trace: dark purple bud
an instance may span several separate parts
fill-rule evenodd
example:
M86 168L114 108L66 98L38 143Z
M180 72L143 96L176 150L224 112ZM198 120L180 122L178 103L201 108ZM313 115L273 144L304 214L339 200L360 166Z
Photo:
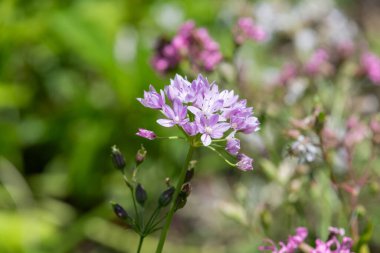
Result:
M125 168L126 164L125 159L123 155L118 148L117 148L115 144L111 149L111 157L114 165L117 169L122 170Z
M137 184L135 191L135 196L138 203L142 206L144 206L145 201L146 203L147 198L147 194L145 190L142 186L141 184Z
M141 147L137 152L135 157L135 161L137 165L137 166L141 164L145 159L147 152L145 148L144 148L142 144Z
M164 207L168 205L171 201L173 197L174 191L175 193L175 188L172 186L167 189L160 195L158 203L160 207Z
M191 168L187 170L184 182L186 182L184 183L190 182L194 175L194 168Z
M186 205L188 196L190 195L192 188L190 183L186 183L184 184L183 184L180 192L176 201L176 210L183 208Z
M117 217L124 220L128 218L128 215L124 208L120 205L116 203L111 203L113 208L113 210Z
M184 185L183 183L181 190L181 194L185 194L183 195L187 197L190 195L192 188L192 187L190 183L185 183Z

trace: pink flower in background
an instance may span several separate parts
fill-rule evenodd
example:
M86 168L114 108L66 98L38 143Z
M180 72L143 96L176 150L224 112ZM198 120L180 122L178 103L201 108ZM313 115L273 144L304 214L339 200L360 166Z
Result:
M152 131L145 129L139 128L137 133L135 134L137 135L144 138L151 140L153 140L157 137L155 133Z
M324 65L328 63L330 57L329 56L326 50L322 49L318 49L318 50L314 52L308 61L305 66L305 71L307 74L314 75L321 73L322 70Z
M370 127L372 134L372 139L373 143L378 144L380 144L380 115L376 115L372 117L369 126Z
M213 71L217 65L221 62L223 57L219 48L219 44L212 39L205 28L196 28L194 21L188 21L181 26L176 34L171 41L160 40L156 52L152 60L152 64L155 70L160 73L165 73L170 70L175 69L182 60L187 60L194 69L198 70Z
M158 72L163 74L168 72L169 71L174 69L179 65L180 59L180 52L175 48L171 42L163 38L161 38L158 42L158 43L155 50L155 54L152 59L151 63L154 69Z
M284 65L280 73L279 78L279 83L283 85L285 85L295 78L297 76L298 72L296 64L288 63Z
M218 63L220 63L223 57L220 51L218 43L213 40L209 35L207 30L204 28L196 28L194 21L188 21L182 25L177 34L173 39L173 43L174 47L178 49L189 61L192 65L198 69L207 71L211 71L215 68Z
M263 42L266 38L266 34L264 30L260 27L254 23L253 19L252 19L248 17L243 17L238 20L234 28L234 36L235 42L239 45L243 44L245 41L250 40L258 42Z
M376 55L372 53L368 52L361 55L361 65L364 71L367 76L374 84L379 85L380 85L380 58Z
M367 126L359 121L357 117L353 116L351 116L348 120L346 124L347 130L344 139L344 144L346 148L350 148L354 147L357 143L361 142L368 134L368 130Z
M306 228L302 227L298 227L296 230L296 234L292 236L289 236L288 241L286 244L282 242L279 243L280 247L280 249L278 249L272 241L270 241L272 245L270 246L263 246L259 247L260 252L261 251L272 251L272 253L295 253L301 243L305 240L308 234L308 230Z
M326 241L320 239L316 239L314 248L309 245L306 246L311 250L307 252L314 253L352 253L351 250L353 244L352 239L348 237L344 237L344 230L339 228L329 227L330 235ZM292 236L289 236L288 242L286 244L282 242L279 243L280 247L279 250L272 240L268 240L271 245L258 247L260 251L269 251L273 253L292 253L299 252L300 246L304 242L308 235L308 231L305 227L300 227L296 229L296 235ZM342 237L341 242L339 239Z

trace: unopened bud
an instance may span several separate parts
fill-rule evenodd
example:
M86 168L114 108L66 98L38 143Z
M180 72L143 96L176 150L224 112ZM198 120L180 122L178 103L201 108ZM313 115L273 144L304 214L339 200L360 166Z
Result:
M185 179L184 181L185 183L190 182L194 175L194 168L191 168L187 170L186 173Z
M159 202L158 203L160 207L164 207L168 205L171 201L173 197L174 191L175 193L175 188L172 186L171 186L163 192L162 193L159 198Z
M116 203L111 203L113 208L113 210L117 217L124 220L128 218L128 215L124 208L120 205Z
M117 148L115 144L111 149L111 154L112 160L114 165L117 169L122 170L125 168L126 164L125 159L123 155L118 148Z
M180 192L176 201L176 210L183 208L186 204L187 203L187 199L191 192L191 185L190 183L187 183L183 184Z
M135 161L137 165L137 166L141 164L145 159L147 152L145 148L144 148L142 144L141 147L137 152L135 157Z
M187 197L190 195L192 188L190 183L186 183L182 185L181 192L182 193Z
M137 184L135 191L135 196L138 203L142 206L144 206L145 201L146 203L147 198L147 194L145 190L142 186L141 184Z

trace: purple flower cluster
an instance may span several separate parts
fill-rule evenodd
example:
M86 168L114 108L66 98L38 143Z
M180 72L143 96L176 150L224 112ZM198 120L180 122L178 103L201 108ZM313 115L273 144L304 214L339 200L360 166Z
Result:
M274 241L268 240L272 244L268 246L263 246L259 247L259 250L264 251L272 251L272 253L292 253L296 251L299 246L306 238L308 234L308 233L307 229L303 227L300 227L296 229L296 235L292 236L289 236L288 241L286 244L282 242L279 243L280 247L279 251L273 242Z
M258 42L263 42L266 38L266 34L262 28L256 25L252 19L248 17L244 17L239 19L234 28L234 36L235 42L239 45L243 44L245 41L250 40Z
M344 232L345 233L343 229L338 229L330 226L329 231L330 233L329 238L327 241L323 241L319 239L316 240L316 244L315 249L312 250L311 253L352 253L351 250L353 243L351 238L347 237L344 236ZM339 237L343 237L341 242L339 241Z
M364 53L361 57L361 64L363 69L365 73L372 82L377 85L380 85L380 58L374 54L372 53L366 52L368 53Z
M348 237L344 237L344 230L333 227L330 227L329 230L330 234L329 235L328 240L324 241L318 238L315 242L315 249L308 245L304 245L310 253L351 253L352 243L352 239ZM286 244L282 242L279 243L280 247L279 250L272 240L268 240L271 245L258 247L260 251L270 251L273 253L292 253L297 252L297 248L298 250L304 242L307 237L308 233L307 229L303 227L296 228L296 234L292 236L289 236L288 242ZM338 238L343 237L341 243Z
M240 100L238 96L232 91L224 90L220 92L216 83L210 83L201 75L191 82L177 74L174 79L162 90L157 92L151 85L149 91L144 91L144 98L138 98L139 102L146 107L162 111L164 118L157 120L157 123L165 127L171 127L176 126L183 130L193 145L198 146L208 146L212 144L214 140L221 139L226 142L225 150L232 155L237 157L238 161L236 165L239 169L246 170L252 170L252 159L243 154L239 153L240 147L240 141L234 136L238 132L248 134L259 130L259 122L257 118L253 116L253 107L247 107L246 100ZM140 130L138 135L150 139L151 133Z
M181 60L187 59L191 65L196 70L213 71L218 63L220 63L223 57L220 51L218 43L212 39L205 28L196 28L194 21L188 21L181 26L177 33L171 41L161 41L156 49L156 53L152 60L152 64L155 70L161 73L165 73L177 67Z

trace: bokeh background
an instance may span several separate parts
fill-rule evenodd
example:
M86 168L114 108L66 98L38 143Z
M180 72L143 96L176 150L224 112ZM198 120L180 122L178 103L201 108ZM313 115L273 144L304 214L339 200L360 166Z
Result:
M199 150L196 156L198 163L191 197L187 206L176 216L166 252L257 252L257 248L267 236L284 240L300 224L315 226L314 233L324 233L333 220L334 196L322 191L328 183L315 190L315 197L320 197L320 207L324 214L316 217L315 224L307 223L313 213L300 215L288 202L283 185L273 183L273 179L263 172L263 168L277 170L280 163L284 166L292 161L283 162L284 152L288 143L281 131L291 116L304 116L300 110L280 112L271 103L279 97L261 91L287 58L297 55L302 59L313 50L320 39L329 41L329 32L318 28L320 22L333 29L330 33L349 38L362 37L373 51L380 53L380 2L375 0L351 1L301 1L199 1L77 0L73 1L27 0L1 0L0 5L0 253L85 252L135 252L137 237L117 221L108 202L114 199L129 209L131 201L120 174L112 166L110 159L110 147L115 144L123 151L131 167L136 152L142 143L148 151L148 156L141 169L141 179L153 203L165 185L165 177L175 177L184 159L186 147L182 142L162 141L150 142L134 135L139 127L150 129L163 136L177 134L171 129L164 129L156 124L157 112L145 108L136 100L151 83L159 89L168 84L173 75L161 76L154 71L150 63L157 38L163 35L172 36L184 21L192 19L200 26L206 27L217 42L225 56L232 56L231 28L239 16L252 16L271 34L269 42L260 45L250 42L242 48L240 61L244 63L249 75L249 83L224 85L243 94L256 109L256 115L263 120L262 131L247 138L242 146L255 160L255 172L244 173L231 168L217 157L206 150ZM373 206L367 210L373 220L372 248L379 250L380 212L378 192L368 198ZM378 111L379 88L368 85L369 93L374 94L370 101L372 112ZM143 252L152 252L157 242L153 235L145 242ZM267 198L275 202L272 214L264 208ZM221 80L221 73L208 74L209 80ZM271 226L266 235L259 226ZM303 21L311 17L313 21Z

